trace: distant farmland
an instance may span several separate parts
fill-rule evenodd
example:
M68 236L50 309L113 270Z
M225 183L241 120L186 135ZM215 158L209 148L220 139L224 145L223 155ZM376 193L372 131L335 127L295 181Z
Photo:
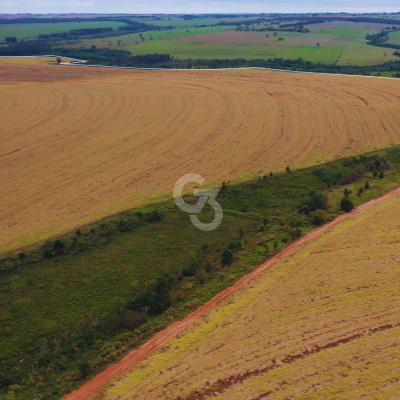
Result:
M156 353L141 361L129 372L117 379L96 399L111 400L165 398L191 400L211 398L216 399L326 399L397 398L400 388L398 373L400 322L399 276L400 242L399 220L400 212L399 204L400 198L398 194L334 226L320 236L300 247L228 297L196 321L187 329L161 347Z
M293 168L307 166L345 156L400 143L400 101L399 97L400 81L371 78L282 73L263 71L130 71L13 63L3 59L0 63L0 99L2 107L0 140L2 144L0 158L0 196L2 200L0 215L0 246L3 253L37 242L109 214L169 195L177 179L190 171L203 175L210 186L219 185L225 180L243 180L251 176L285 169L288 164Z
M4 40L8 36L14 36L20 39L36 37L40 34L46 34L64 32L74 29L102 28L109 27L116 29L120 26L124 26L125 24L121 22L109 21L81 22L66 21L68 22L56 23L51 24L49 23L25 24L2 25L0 24L0 40Z
M329 22L307 26L309 33L291 32L278 31L274 37L274 31L252 31L252 29L261 29L264 25L249 25L249 31L236 31L234 25L195 27L193 21L154 21L155 24L162 22L174 25L175 29L167 31L156 31L143 33L143 42L138 34L125 35L118 38L92 39L83 40L82 44L87 47L94 45L100 48L109 48L129 50L133 54L158 53L167 53L180 58L232 58L261 59L276 58L293 59L302 58L308 61L342 65L372 65L400 59L393 55L394 49L382 48L366 45L365 35L373 33L377 33L388 26L384 24L370 23L355 23L344 21ZM389 35L395 39L398 32L394 32ZM216 22L212 20L206 20L201 22L211 21ZM75 46L81 47L81 43Z

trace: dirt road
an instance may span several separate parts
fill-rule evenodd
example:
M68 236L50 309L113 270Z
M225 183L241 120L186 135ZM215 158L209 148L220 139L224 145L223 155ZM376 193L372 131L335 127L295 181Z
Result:
M253 272L245 276L232 286L217 295L197 310L182 320L175 323L159 333L139 348L130 353L118 363L111 366L91 380L86 383L79 389L64 397L64 400L77 400L86 399L95 394L111 380L130 368L140 359L153 353L170 339L174 337L187 327L200 316L204 314L219 302L276 263L303 244L308 242L338 223L344 220L360 214L367 210L377 203L389 198L400 194L400 187L380 197L372 200L360 206L349 213L341 215L331 222L321 227L314 230L289 246L284 250L263 264Z

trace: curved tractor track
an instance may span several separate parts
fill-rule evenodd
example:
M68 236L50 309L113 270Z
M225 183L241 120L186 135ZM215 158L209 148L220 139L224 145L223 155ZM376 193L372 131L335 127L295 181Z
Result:
M143 71L91 68L67 68L63 66L25 64L30 58L14 64L7 59L0 59L0 100L2 107L0 118L0 197L2 204L0 211L0 253L5 254L73 229L89 222L158 198L170 196L175 183L183 174L196 173L202 175L209 186L220 185L222 181L243 179L249 176L284 170L288 164L293 168L308 166L352 154L400 143L400 80L365 79L358 77L300 74L259 70L206 71L200 74L195 71Z
M161 348L166 348L167 353L171 347L168 343L180 333L198 320L205 321L201 317L212 319L208 312L225 298L225 305L235 303L234 299L229 300L229 296L246 286L243 290L251 290L252 286L248 286L249 282L260 276L267 270L283 260L288 260L296 250L311 242L317 243L316 239L320 238L323 233L331 231L334 227L347 220L359 222L361 215L373 209L391 199L397 199L400 195L400 187L389 193L362 205L347 214L343 214L328 224L314 230L289 246L283 251L263 264L257 269L244 277L231 287L222 292L184 319L173 324L155 336L138 349L133 351L118 363L113 365L85 384L79 389L64 397L64 400L78 400L90 398L96 395L103 388L113 380L142 361ZM346 331L341 332L341 336L322 345L315 344L308 350L298 351L274 361L263 368L258 368L219 379L203 391L196 390L187 396L181 397L187 399L200 399L223 392L234 384L270 371L283 364L290 364L297 360L374 333L383 331L400 326L399 315L389 312L383 315L365 318L378 321L384 317L397 317L395 322L385 322L370 328L363 328L355 333L350 333ZM201 334L201 339L195 340L194 347L187 350L195 354L207 334ZM122 380L122 386L127 392L121 392L130 399L136 398ZM151 378L154 373L154 368L158 369L158 364L155 360L157 367L150 365L147 377ZM161 362L159 366L160 370L170 365L169 372L173 369L173 363L168 364ZM319 333L303 340L310 341L315 336L319 336L324 333ZM171 398L181 398L175 395L171 391ZM163 386L168 387L172 382L166 382ZM282 349L286 347L283 342L280 348ZM111 395L105 399L115 399ZM139 398L146 398L146 393L142 393L144 397ZM139 369L145 368L144 363ZM240 297L237 305L240 307ZM151 387L151 382L145 384ZM208 330L209 334L215 330ZM184 337L184 331L180 337ZM217 349L224 346L218 346Z

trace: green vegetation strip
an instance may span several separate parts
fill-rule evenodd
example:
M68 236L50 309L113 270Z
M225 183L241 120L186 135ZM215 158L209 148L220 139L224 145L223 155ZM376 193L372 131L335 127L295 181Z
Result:
M331 220L340 213L385 193L397 186L400 179L400 148L396 147L311 168L268 175L241 184L223 183L218 200L224 209L223 223L213 232L202 232L193 226L188 215L176 208L173 200L121 213L81 228L75 232L48 242L35 249L0 259L0 399L58 399L141 344L156 332L191 312L294 241L315 227ZM214 219L212 209L207 209L199 217L204 222ZM186 201L195 203L198 199L187 195Z

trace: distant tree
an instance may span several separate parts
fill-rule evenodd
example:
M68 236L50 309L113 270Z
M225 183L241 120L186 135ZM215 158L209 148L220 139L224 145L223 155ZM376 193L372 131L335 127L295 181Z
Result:
M376 178L378 174L378 172L376 171L373 172L373 177Z
M5 40L7 44L17 43L17 41L18 41L16 37L12 36L8 36L10 37L5 37Z
M276 241L275 240L273 246L274 244L274 249L276 250L278 246L278 242Z
M383 171L381 171L379 175L379 179L383 179L385 176Z
M346 198L343 198L340 205L342 211L348 212L352 210L354 208L354 204L353 203L350 199Z
M291 170L289 166L286 167L286 172L289 173L291 173Z
M362 187L361 187L358 192L358 194L362 194L364 192L364 188Z
M240 239L242 239L245 233L244 229L241 227L239 229L239 235Z
M344 195L347 199L349 196L349 190L350 189L346 188L344 190Z
M117 43L118 46L122 45L121 44L121 40L118 40Z
M271 178L273 175L273 173L271 172L269 174Z
M366 190L370 188L370 183L367 181L364 186L364 187Z

